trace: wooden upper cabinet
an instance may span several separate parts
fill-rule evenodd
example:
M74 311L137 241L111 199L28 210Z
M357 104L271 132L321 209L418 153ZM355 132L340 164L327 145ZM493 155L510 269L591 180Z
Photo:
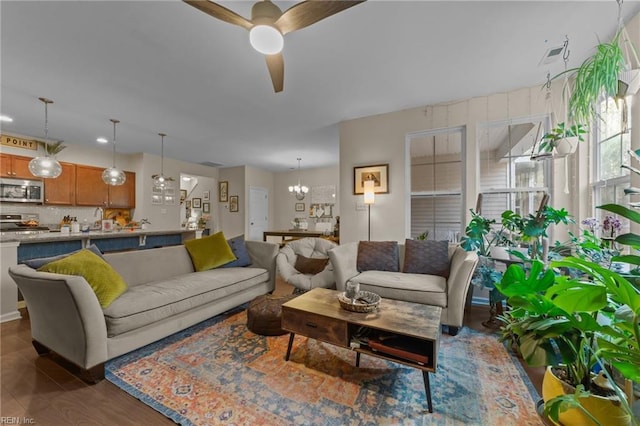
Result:
M28 166L32 158L7 154L0 154L0 176L5 177L18 178L34 180L34 179L39 180L39 178L34 176L29 170Z
M126 179L125 184L118 186L108 186L108 198L109 202L108 207L113 208L135 208L135 173L125 171Z
M103 169L90 166L80 165L76 165L75 204L79 206L95 206L108 207L108 187L102 180L102 175Z
M126 181L123 185L117 186L112 186L105 184L102 180L102 173L104 169L88 166L80 165L76 165L76 181L75 186L76 190L75 199L75 204L79 206L99 206L113 208L135 208L135 173L131 172L125 172L126 176Z
M74 205L76 201L76 165L71 163L65 163L61 162L62 172L60 176L54 179L48 178L44 179L44 204L67 205Z

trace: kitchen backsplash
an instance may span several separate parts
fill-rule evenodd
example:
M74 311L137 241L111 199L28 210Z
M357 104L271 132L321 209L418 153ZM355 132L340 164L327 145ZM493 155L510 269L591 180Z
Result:
M32 213L37 213L39 217L40 226L46 226L53 230L58 229L64 216L76 217L78 221L81 225L87 223L91 226L97 221L102 219L103 210L91 207L77 207L55 206L42 206L30 204L23 204L1 203L0 208L1 214Z

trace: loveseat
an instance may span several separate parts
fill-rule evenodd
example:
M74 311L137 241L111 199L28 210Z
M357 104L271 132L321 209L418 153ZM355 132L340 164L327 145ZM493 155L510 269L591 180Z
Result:
M442 307L441 324L448 326L448 332L452 335L457 334L463 322L466 299L472 276L479 258L475 252L468 252L456 245L445 246L445 255L448 259L444 274L439 275L403 272L406 268L405 259L405 244L397 243L398 259L394 260L398 265L399 271L388 271L386 259L381 259L379 263L382 270L368 269L363 271L358 269L359 241L341 245L329 251L329 256L334 268L334 273L337 291L345 291L347 281L357 282L361 290L373 292L385 298L408 301ZM427 263L431 261L427 255L422 261Z
M123 279L128 288L104 309L85 278L81 276L42 272L23 264L11 267L8 272L17 284L25 299L30 319L33 344L40 355L52 351L82 368L82 377L89 381L98 381L104 377L104 362L163 338L274 290L276 269L275 260L279 246L274 243L258 241L244 241L250 265L241 267L223 267L197 272L188 251L184 245L173 246L153 249L104 254L103 258Z

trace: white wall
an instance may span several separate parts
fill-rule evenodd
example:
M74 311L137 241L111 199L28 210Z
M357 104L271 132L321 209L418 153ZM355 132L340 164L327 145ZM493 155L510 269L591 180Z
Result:
M228 181L228 196L237 195L239 198L239 212L229 212L229 202L219 203L220 228L224 233L227 238L243 234L245 234L246 189L245 182L245 166L239 166L219 169L219 181Z

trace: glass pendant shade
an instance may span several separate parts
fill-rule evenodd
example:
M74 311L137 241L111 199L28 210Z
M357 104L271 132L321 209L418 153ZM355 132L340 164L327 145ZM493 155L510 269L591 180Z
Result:
M45 156L34 157L29 163L28 167L30 171L34 176L42 178L58 178L62 172L62 168L60 164L57 160L46 153L46 144L45 147ZM44 129L45 133L45 144L48 143L48 104L53 103L52 100L45 98L39 98L39 100L43 102L45 106L45 125Z
M158 133L161 137L161 173L152 176L153 182L153 186L156 188L160 188L162 189L170 187L171 183L170 182L174 179L171 177L164 177L164 137L167 135L164 133Z
M103 182L107 184L112 186L116 186L123 185L126 181L126 174L115 166L116 147L116 125L120 121L115 119L109 119L113 124L114 135L113 138L113 166L104 170L102 174L102 178Z

